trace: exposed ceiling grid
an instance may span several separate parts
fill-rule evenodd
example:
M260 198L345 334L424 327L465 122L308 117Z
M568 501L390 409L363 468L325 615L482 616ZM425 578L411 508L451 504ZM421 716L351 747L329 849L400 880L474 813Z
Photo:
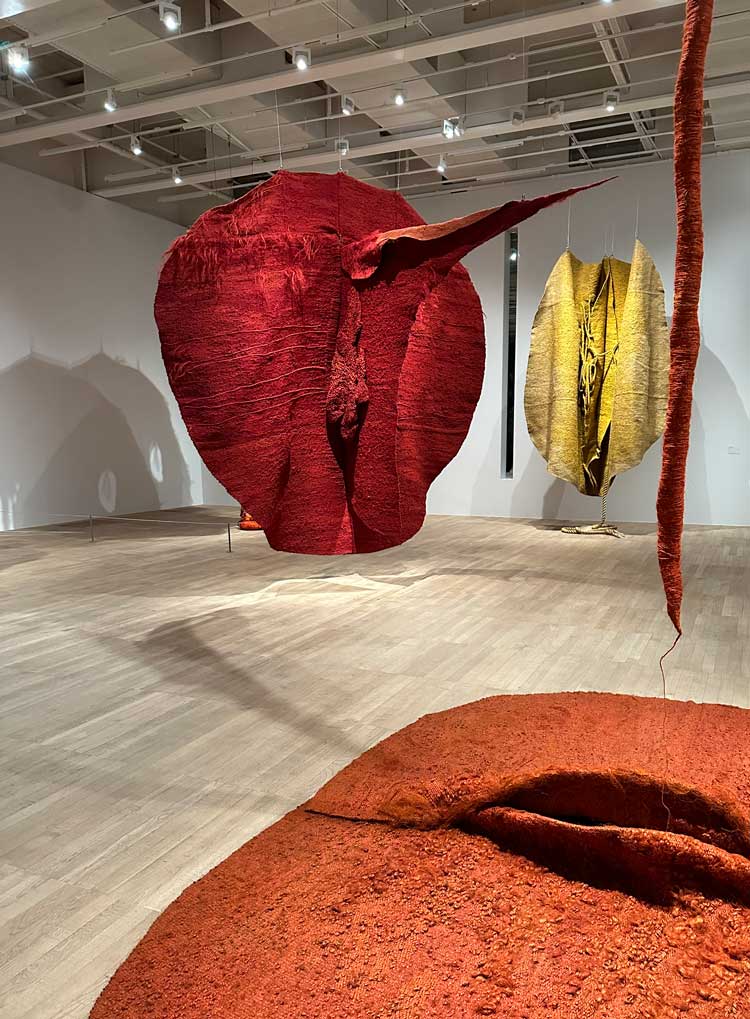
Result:
M158 0L0 0L0 158L187 225L205 209L239 196L280 167L334 172L339 168L384 189L399 186L406 196L483 187L488 184L670 158L672 141L671 98L679 53L683 7L665 0L344 0L177 0L177 9ZM750 0L717 0L706 87L705 152L750 147ZM442 130L445 119L458 123L461 130L448 140Z

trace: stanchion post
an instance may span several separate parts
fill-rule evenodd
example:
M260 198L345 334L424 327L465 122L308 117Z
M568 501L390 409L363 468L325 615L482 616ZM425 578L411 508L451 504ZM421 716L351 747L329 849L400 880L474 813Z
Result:
M89 516L90 534L90 541L92 544L95 540L94 535L94 519L92 514L90 512Z
M233 550L232 549L231 524L227 523L227 531L228 551L230 554Z

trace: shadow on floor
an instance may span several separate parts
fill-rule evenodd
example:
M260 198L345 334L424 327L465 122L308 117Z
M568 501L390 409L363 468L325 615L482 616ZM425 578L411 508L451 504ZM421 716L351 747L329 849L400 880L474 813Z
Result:
M362 747L326 721L319 714L295 706L278 693L268 689L253 676L251 668L237 665L224 656L200 631L217 631L217 640L228 631L247 633L245 656L252 662L252 635L246 615L233 610L223 610L186 621L170 623L156 628L136 642L116 641L117 652L136 656L140 662L158 669L166 682L234 702L245 710L255 712L298 733L302 738L333 747L340 753L352 758L362 753Z

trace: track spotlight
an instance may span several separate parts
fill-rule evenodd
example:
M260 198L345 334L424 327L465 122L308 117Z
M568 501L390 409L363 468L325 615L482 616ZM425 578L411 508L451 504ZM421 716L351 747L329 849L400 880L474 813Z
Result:
M162 0L158 6L158 12L160 20L168 31L173 32L180 30L182 22L182 14L180 6L173 2L168 2L168 0Z
M403 85L398 85L394 90L392 96L392 101L396 106L401 107L405 105L407 97L405 89Z
M301 47L294 47L292 51L292 61L296 68L301 71L307 70L311 64L311 51L309 48Z
M607 113L614 113L620 97L616 91L610 91L605 93L603 99L603 104Z
M344 116L350 116L354 114L355 110L355 106L354 101L351 96L345 95L341 95L341 111Z
M512 125L517 126L524 125L526 117L524 110L512 110L510 120Z
M130 141L130 149L133 155L138 156L142 155L143 151L140 138L137 134L132 134Z
M348 154L350 149L349 140L346 138L338 138L335 145L335 150L339 155L341 157L346 157Z
M438 161L436 168L437 173L441 175L445 175L447 171L447 162L445 156L441 154Z
M112 88L107 88L105 98L103 105L106 111L112 113L117 109L117 101Z
M449 140L458 139L463 135L464 131L461 119L460 117L455 117L453 118L448 118L443 121L442 133L445 138Z
M28 49L25 45L15 45L10 48L8 52L8 63L11 70L17 73L26 73L30 66L30 61Z
M514 263L517 262L518 258L518 252L515 250L511 250L509 257L510 261Z
M177 167L174 167L171 172L171 176L173 184L178 185L183 184L183 179Z

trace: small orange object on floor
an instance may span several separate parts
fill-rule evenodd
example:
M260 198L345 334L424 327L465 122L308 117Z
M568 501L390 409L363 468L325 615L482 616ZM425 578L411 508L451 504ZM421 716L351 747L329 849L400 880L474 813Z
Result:
M262 526L252 517L252 515L243 508L241 508L240 518L238 522L238 529L245 531L255 531L262 530Z

